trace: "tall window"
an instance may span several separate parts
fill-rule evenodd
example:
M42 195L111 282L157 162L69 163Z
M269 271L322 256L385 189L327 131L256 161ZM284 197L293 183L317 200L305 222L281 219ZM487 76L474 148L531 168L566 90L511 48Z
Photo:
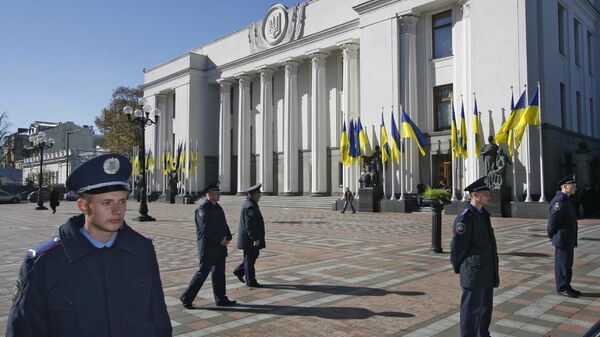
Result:
M566 55L565 50L566 50L565 45L565 25L564 25L566 13L566 9L560 4L558 4L558 27L559 51L562 55Z
M576 65L581 66L581 43L580 39L581 31L581 23L576 19L574 19L574 33L573 31L574 37L574 45L575 61Z
M583 133L583 119L582 108L581 93L580 91L576 91L576 104L577 124L577 130L579 133Z
M449 9L448 11L437 14L432 16L432 37L433 43L432 47L434 59L443 57L452 56L452 13Z
M172 102L171 106L172 116L173 120L176 116L176 97L175 93L173 94L172 95Z
M566 104L566 90L565 85L564 83L560 83L560 104L561 120L561 124L562 128L567 128Z
M452 84L435 87L433 88L434 106L434 127L435 131L447 130L451 128L451 118L452 104L453 88Z
M593 60L592 55L593 57L593 45L592 40L593 42L593 36L591 32L587 30L587 49L588 67L589 73L592 74L593 72Z

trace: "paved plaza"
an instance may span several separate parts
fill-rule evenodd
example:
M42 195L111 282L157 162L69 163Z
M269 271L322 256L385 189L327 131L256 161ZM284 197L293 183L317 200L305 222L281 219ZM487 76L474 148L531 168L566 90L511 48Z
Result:
M341 214L326 210L262 207L267 229L267 246L257 262L257 279L265 288L255 289L244 287L231 272L242 259L241 253L232 245L227 263L227 290L229 298L238 300L241 305L231 308L215 307L209 278L194 303L199 309L186 311L177 300L198 266L193 217L195 205L149 204L150 214L157 218L157 222L141 223L131 220L137 213L138 203L129 202L126 220L138 231L153 238L159 261L166 301L176 336L367 336L442 337L459 336L459 304L461 292L458 275L453 273L449 260L452 216L443 217L443 254L429 253L431 234L431 215L427 213L400 214L384 213ZM554 289L553 266L553 249L545 234L546 222L542 220L493 218L500 259L500 288L495 289L492 336L537 336L570 337L581 336L600 316L600 220L583 220L579 222L579 247L575 249L574 286L585 294L577 299L558 296ZM25 252L53 234L67 218L78 213L74 202L64 201L54 215L49 211L34 211L35 204L0 204L0 331L4 331L17 272ZM224 209L232 232L237 232L240 207L225 205Z

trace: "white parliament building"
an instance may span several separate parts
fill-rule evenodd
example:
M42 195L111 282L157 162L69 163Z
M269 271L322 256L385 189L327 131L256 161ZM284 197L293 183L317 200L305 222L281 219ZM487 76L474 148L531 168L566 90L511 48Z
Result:
M289 8L277 3L265 10L265 15L249 26L160 64L144 70L144 97L163 112L159 123L146 129L146 138L158 157L181 142L192 148L198 144L201 157L197 171L187 180L192 191L219 179L222 191L234 194L260 182L264 193L278 195L338 196L346 186L355 192L358 188L358 167L342 167L340 149L341 132L344 124L359 117L373 147L380 139L382 112L389 136L391 132L391 113L399 123L401 105L431 144L422 157L413 139L406 139L400 164L385 167L386 194L416 193L417 184L437 185L440 180L453 181L457 192L484 173L483 162L474 155L474 137L468 137L468 158L462 163L452 160L450 141L451 105L455 106L458 120L463 102L468 133L473 134L472 116L476 97L482 137L485 141L497 132L510 113L511 93L516 99L526 87L531 98L539 80L542 128L530 126L506 179L519 200L523 201L525 190L532 195L553 195L559 179L571 172L593 172L600 157L600 0L309 0ZM579 176L590 183L600 184L597 171ZM152 190L165 190L165 179L153 179ZM584 141L588 149L579 148Z

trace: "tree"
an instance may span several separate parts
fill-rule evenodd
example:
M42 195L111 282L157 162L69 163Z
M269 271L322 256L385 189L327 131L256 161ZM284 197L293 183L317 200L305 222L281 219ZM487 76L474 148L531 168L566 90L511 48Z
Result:
M98 128L103 131L105 138L104 145L109 151L131 155L133 147L139 145L141 141L141 128L137 125L129 122L126 115L122 112L124 107L128 105L136 109L138 98L143 97L143 91L140 87L134 88L122 86L114 89L109 106L103 109L100 116L95 118L95 123Z
M9 121L8 117L9 117L7 112L2 112L0 115L0 146L3 146L4 142L4 138L9 134L10 128L12 125Z

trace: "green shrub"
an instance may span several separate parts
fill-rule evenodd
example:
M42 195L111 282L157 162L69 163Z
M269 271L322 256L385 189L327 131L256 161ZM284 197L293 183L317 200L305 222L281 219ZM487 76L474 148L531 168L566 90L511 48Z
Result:
M425 199L437 200L440 202L445 203L449 203L451 196L451 194L449 190L441 188L435 188L427 187L423 195Z

